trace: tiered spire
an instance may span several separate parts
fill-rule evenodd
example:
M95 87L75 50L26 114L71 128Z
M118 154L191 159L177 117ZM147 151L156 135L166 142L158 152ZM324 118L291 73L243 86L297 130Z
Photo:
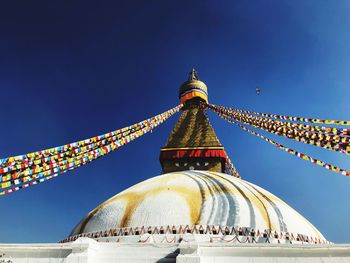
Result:
M186 82L181 85L179 96L181 101L184 105L181 116L172 131L164 148L161 148L160 159L163 173L188 170L207 170L219 172L225 172L225 167L227 155L217 137L214 130L200 104L208 101L207 92L207 87L203 82L199 80L196 70L192 69Z

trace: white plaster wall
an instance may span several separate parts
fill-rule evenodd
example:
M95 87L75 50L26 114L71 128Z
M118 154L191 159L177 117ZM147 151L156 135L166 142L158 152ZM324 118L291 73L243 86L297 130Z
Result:
M180 246L180 253L175 262L179 263L232 263L236 262L243 263L350 263L350 244L333 245L297 245L263 244L247 244L243 245L237 244L220 244L220 245L208 243L182 243Z
M133 243L97 242L91 239L85 238L81 238L73 243L61 244L0 244L0 252L3 256L0 260L11 263L82 263L144 262L152 263L158 262L199 263L224 263L229 262L258 263L266 262L271 263L350 263L350 244L332 245L292 245L270 244L236 244L201 242L191 241L191 238L184 238L184 241L179 244L162 244L150 242L146 243Z

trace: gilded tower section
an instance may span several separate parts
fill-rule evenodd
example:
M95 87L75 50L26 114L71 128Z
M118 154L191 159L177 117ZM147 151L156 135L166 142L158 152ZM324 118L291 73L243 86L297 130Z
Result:
M160 161L162 168L162 172L165 173L188 170L203 170L219 172L225 172L225 165L227 156L224 148L219 141L211 124L210 123L206 114L200 104L208 102L208 94L206 85L198 79L197 72L193 69L190 73L188 81L182 84L180 88L179 97L180 101L184 104L181 115L170 135L165 146L160 151Z

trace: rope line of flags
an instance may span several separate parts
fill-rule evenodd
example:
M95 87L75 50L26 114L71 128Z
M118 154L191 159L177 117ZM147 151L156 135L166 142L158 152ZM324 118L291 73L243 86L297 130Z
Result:
M226 173L238 178L241 178L239 173L238 172L236 168L233 164L231 160L228 156L227 154L226 161L225 165Z
M346 176L350 176L350 172L345 169L340 168L304 154L276 142L259 133L244 126L244 124L254 127L260 128L274 134L273 130L263 129L264 126L261 126L254 122L249 120L249 118L242 118L242 111L238 111L234 109L226 107L218 106L210 104L207 104L204 106L212 110L222 118L227 121L236 125L242 129L274 145L278 148L298 157L299 158L312 163L318 165L334 172L340 173ZM335 122L350 123L350 121L342 121L322 120L328 122L326 124ZM288 132L288 129L284 129L284 131ZM314 144L318 147L320 145ZM281 116L279 115L273 115L276 116ZM316 120L321 120L319 119L313 119ZM342 125L347 125L346 123ZM249 112L246 113L249 114ZM348 154L348 152L345 153Z
M337 135L326 134L322 132L317 132L299 129L288 126L285 122L278 121L240 113L229 108L220 107L216 107L222 114L233 117L238 121L256 128L259 128L268 132L291 139L297 140L297 141L328 149L334 151L338 151L344 154L350 154L350 137Z
M311 123L321 124L334 125L339 125L350 126L350 121L342 120L336 120L322 119L314 118L296 117L284 115L280 115L267 113L256 112L247 110L237 109L231 108L234 110L239 112L248 114L253 115L257 115L270 118L276 119L280 119L285 120L302 122Z
M108 133L77 142L61 146L35 152L28 154L1 159L0 170L0 189L4 189L0 195L5 195L36 184L46 181L91 162L125 145L139 137L151 131L181 109L183 105L181 104L165 112L133 125Z

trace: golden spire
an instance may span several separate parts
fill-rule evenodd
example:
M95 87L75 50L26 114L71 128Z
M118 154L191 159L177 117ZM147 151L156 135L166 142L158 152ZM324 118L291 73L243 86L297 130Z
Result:
M199 79L197 71L193 68L192 69L190 73L189 72L189 77L188 79L189 81L194 80L199 80Z

